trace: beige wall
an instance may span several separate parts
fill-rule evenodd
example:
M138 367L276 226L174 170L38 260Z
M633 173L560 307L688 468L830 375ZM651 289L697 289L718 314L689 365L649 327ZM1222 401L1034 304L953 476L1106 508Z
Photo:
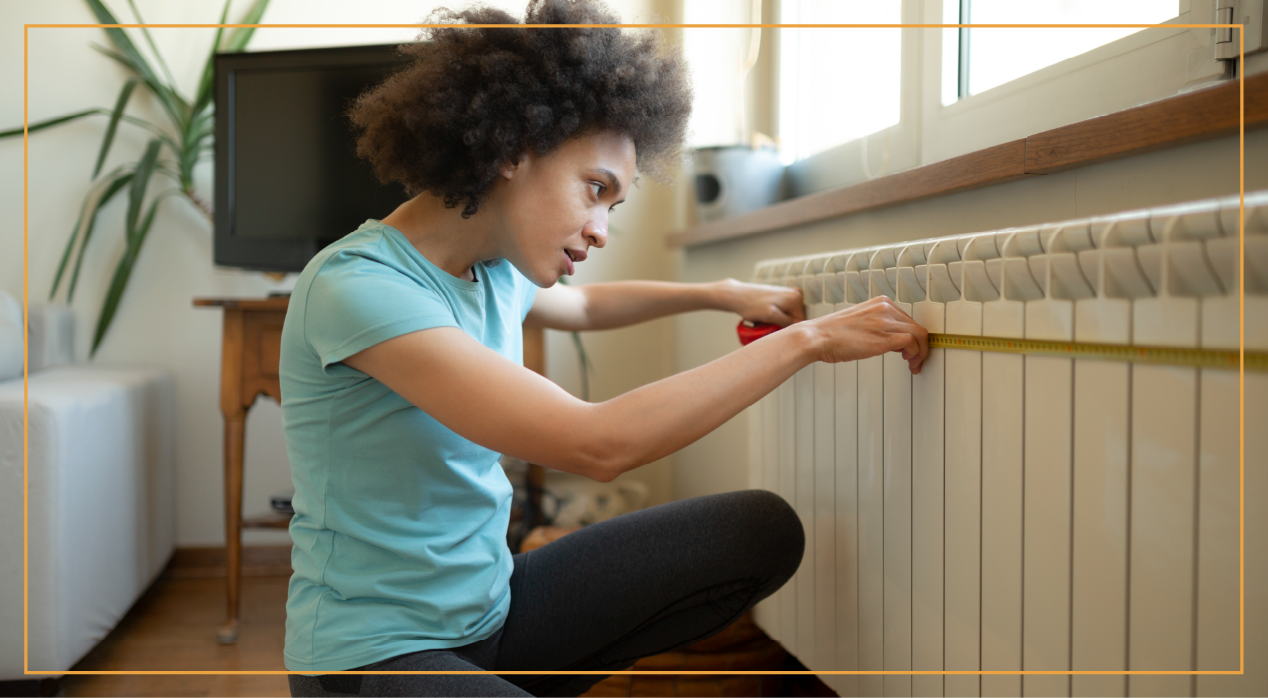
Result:
M214 268L210 224L182 200L172 199L157 218L110 333L93 364L162 366L176 377L176 411L178 545L208 545L222 542L221 420L218 408L220 312L190 307L194 296L258 296L293 285L294 275L276 283L257 273ZM34 304L46 298L60 254L87 186L105 121L99 118L35 135L30 141L29 278L23 276L22 140L0 141L0 287L20 298L26 281ZM111 106L127 75L89 47L89 42L106 43L102 31L94 29L31 29L29 116L34 121L93 106ZM578 279L670 278L673 258L662 242L665 234L677 227L673 191L646 181L613 218L614 233L610 246L583 265ZM672 364L670 321L636 329L598 334L587 340L596 366L592 395L599 400L668 374ZM0 2L0 95L0 129L22 123L23 23L81 23L95 21L81 0L49 0L37 3ZM245 508L247 515L267 510L267 497L290 486L279 408L269 399L260 399L248 420ZM273 0L264 22L418 22L438 2L409 0ZM86 360L89 336L115 263L122 251L122 205L118 202L103 211L75 301L80 360ZM412 30L261 29L251 44L255 49L391 42L411 38ZM153 31L179 82L191 92L214 30L168 29ZM181 1L137 0L147 22L216 22L219 0ZM675 21L676 0L622 0L610 3L629 21ZM576 389L571 346L552 335L549 341L549 367L566 387ZM648 482L655 502L670 498L669 463L660 463L626 476ZM135 130L122 126L111 159L114 163L138 155L145 141ZM248 532L247 542L285 542L284 532ZM136 113L159 119L151 100L134 98ZM199 190L210 200L211 169L205 165L198 177ZM522 13L522 0L504 0L495 3ZM115 0L109 3L123 18L128 3Z
M1233 136L1069 171L820 222L792 229L691 248L683 252L677 278L687 282L728 276L747 280L758 260L937 236L994 230L1007 227L1053 221L1236 193L1238 189L1238 140ZM748 455L747 414L743 414L677 454L673 493L680 498L746 488ZM732 321L722 315L683 319L676 323L675 370L687 370L739 348ZM1268 188L1268 131L1252 131L1246 138L1246 191Z

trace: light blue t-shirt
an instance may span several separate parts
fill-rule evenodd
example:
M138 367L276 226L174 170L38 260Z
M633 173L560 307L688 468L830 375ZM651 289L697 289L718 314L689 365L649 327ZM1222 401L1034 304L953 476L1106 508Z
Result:
M284 657L288 670L317 672L350 669L405 653L464 645L486 638L503 625L509 606L512 559L506 543L512 488L499 464L499 455L456 434L375 379L342 363L343 359L390 338L427 328L454 326L512 361L522 363L522 324L537 288L509 263L479 264L474 282L458 279L430 263L398 230L374 220L318 253L299 276L292 294L281 340L280 376L285 434L295 488L291 533L293 574L289 586Z

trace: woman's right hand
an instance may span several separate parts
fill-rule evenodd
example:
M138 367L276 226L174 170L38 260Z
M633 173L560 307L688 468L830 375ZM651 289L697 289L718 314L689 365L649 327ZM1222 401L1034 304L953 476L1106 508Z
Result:
M900 351L912 374L918 374L928 353L928 333L892 300L883 295L838 312L808 321L818 334L817 360L830 363L864 359L892 351Z

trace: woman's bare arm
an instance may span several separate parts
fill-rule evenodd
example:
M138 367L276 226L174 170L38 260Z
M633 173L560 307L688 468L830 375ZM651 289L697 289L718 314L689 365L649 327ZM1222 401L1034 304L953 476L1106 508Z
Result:
M878 298L831 315L796 324L705 365L655 382L602 403L588 403L573 397L548 380L502 357L456 328L444 327L411 333L381 343L347 358L344 363L377 379L458 434L492 450L546 466L604 481L681 449L724 423L814 360L834 362L864 358L889 351L901 351L915 374L928 351L926 332L887 298Z
M648 281L627 281L570 286L561 284L539 290L525 322L531 326L570 331L601 330L628 326L660 317L698 310L722 310L737 313L747 320L785 325L805 319L800 292L789 288L745 283L727 279L716 283L700 284Z

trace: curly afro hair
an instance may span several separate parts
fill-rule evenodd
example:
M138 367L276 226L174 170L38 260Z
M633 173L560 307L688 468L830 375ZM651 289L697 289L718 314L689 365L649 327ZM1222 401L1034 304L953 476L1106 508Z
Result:
M473 216L502 165L518 161L526 153L547 154L572 137L607 129L628 135L635 144L638 170L664 182L682 146L692 102L689 72L679 49L665 41L658 32L599 28L553 27L536 29L463 27L471 24L519 25L517 20L502 10L478 6L460 12L441 7L433 12L427 22L457 25L425 31L419 43L403 45L400 50L414 59L409 66L358 98L348 114L359 131L356 153L370 162L381 182L400 182L411 196L425 191L443 197L447 207L463 206L463 218ZM597 0L530 0L524 24L619 24L619 16Z

